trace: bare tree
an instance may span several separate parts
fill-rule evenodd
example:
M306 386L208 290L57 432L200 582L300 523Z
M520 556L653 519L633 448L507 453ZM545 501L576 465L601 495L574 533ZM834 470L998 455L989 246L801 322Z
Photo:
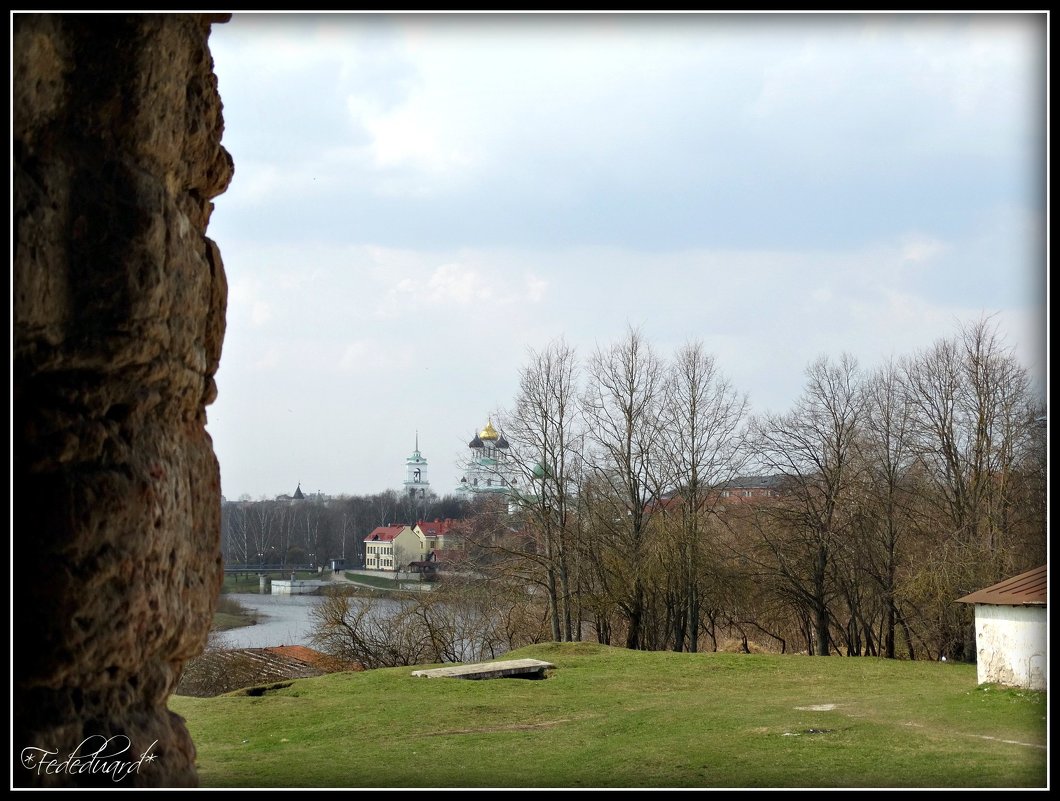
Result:
M576 530L572 523L572 501L580 468L581 435L578 429L577 384L578 371L575 350L557 339L540 352L531 350L528 364L520 370L518 393L513 411L505 417L505 427L512 454L512 464L519 468L520 476L512 496L521 507L523 523L530 533L533 547L522 550L521 557L539 566L542 586L548 597L550 622L553 640L574 640L577 611L573 608L572 573L575 568L576 550L570 546Z
M377 514L378 526L386 526L394 522L392 518L399 508L399 501L397 494L394 490L387 490L372 497L374 508Z
M318 503L312 502L303 508L303 521L305 534L304 543L310 565L314 569L327 557L323 552L326 529L321 508Z
M746 460L740 431L747 407L747 397L738 395L729 382L719 371L713 356L705 352L701 342L687 344L679 350L671 364L665 385L661 439L662 468L666 484L674 489L671 502L663 506L665 513L676 518L675 525L666 527L667 550L674 560L671 568L675 607L672 612L674 650L697 650L703 588L712 559L709 552L707 517L717 501L716 487L735 476Z
M276 524L275 503L266 501L260 501L252 505L253 535L254 554L259 564L265 562L274 551L276 540Z
M296 527L295 510L287 503L276 503L275 518L277 525L277 544L281 565L286 568L296 533Z
M852 356L843 355L837 364L822 356L807 369L807 384L793 411L783 415L768 415L754 420L753 431L756 458L768 470L785 476L780 502L762 507L761 539L772 559L771 569L782 578L789 592L812 616L817 656L830 654L830 614L837 587L830 580L830 563L838 549L843 547L851 506L850 490L855 484L854 444L862 406L858 367Z
M321 604L315 606L311 614L314 620L312 641L319 650L345 662L356 662L369 669L420 664L431 662L432 651L429 637L415 619L415 599L407 598L394 600L368 596L359 596L333 589Z
M454 580L440 583L433 591L410 593L387 599L355 595L347 591L333 591L311 612L314 620L313 642L320 650L345 662L357 662L368 668L451 662L470 662L495 658L512 649L540 639L540 627L533 625L533 615L526 612L533 603L523 588L506 581L473 580L463 581Z
M862 436L859 441L866 505L861 520L864 537L861 542L856 566L870 575L878 590L883 608L882 632L883 656L892 659L896 657L896 628L903 620L898 603L899 570L908 556L905 551L914 525L912 508L915 500L916 484L913 432L913 411L902 384L900 366L892 360L873 373L864 385L865 397ZM906 643L911 659L915 653L907 636Z
M983 318L962 327L956 338L940 341L911 361L905 375L908 396L915 413L917 455L936 488L955 535L962 543L977 543L989 554L1003 550L1005 516L1011 511L1007 491L1015 462L1032 434L1030 382L1025 369L1020 366L989 319Z
M985 317L961 326L955 337L941 340L909 361L902 377L912 411L915 454L925 480L933 490L922 497L934 513L924 522L938 533L922 564L927 572L920 580L919 604L937 618L941 650L959 658L975 652L970 613L952 604L952 599L1003 577L1014 569L1030 567L1022 561L1027 544L1014 544L1011 540L1020 511L1015 490L1021 461L1039 432L1034 423L1037 409L1026 370L1018 363L991 320Z
M664 366L640 332L631 328L623 340L607 348L598 348L588 363L588 382L581 402L589 451L586 466L605 506L596 512L598 538L590 547L596 551L595 566L611 575L601 576L626 620L626 647L641 649L645 607L645 573L648 555L649 518L656 509L662 485L659 457L663 428L661 405L664 388Z
M246 502L241 501L234 503L225 503L222 507L222 525L225 561L229 564L250 564L251 545L250 540L250 527Z

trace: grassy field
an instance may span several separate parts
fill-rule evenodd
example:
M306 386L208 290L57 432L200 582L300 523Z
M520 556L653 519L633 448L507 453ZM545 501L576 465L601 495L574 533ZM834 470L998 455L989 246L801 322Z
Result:
M204 787L740 787L930 787L1046 787L1046 694L976 685L975 666L949 663L896 662L870 658L636 652L581 643L531 646L509 656L546 659L558 667L547 680L472 681L413 678L408 667L303 679L259 696L171 697L170 708L184 717L197 746L200 781Z

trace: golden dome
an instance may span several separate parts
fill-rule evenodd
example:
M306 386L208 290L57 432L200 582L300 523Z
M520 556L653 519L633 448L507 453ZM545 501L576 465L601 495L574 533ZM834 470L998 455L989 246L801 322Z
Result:
M499 435L492 425L491 419L489 420L486 427L479 433L479 437L483 440L498 440Z

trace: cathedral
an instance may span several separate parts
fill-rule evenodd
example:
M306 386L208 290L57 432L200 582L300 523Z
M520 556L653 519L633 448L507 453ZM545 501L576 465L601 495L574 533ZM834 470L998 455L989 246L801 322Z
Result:
M479 493L508 495L515 483L508 441L492 426L492 421L488 420L487 425L473 437L468 446L471 451L467 462L465 475L461 480L458 492L468 498Z
M488 419L485 427L476 433L468 445L470 452L463 460L464 474L456 488L456 495L468 499L478 494L510 495L517 482L515 478L515 467L511 457L509 443ZM428 461L420 452L417 431L414 452L405 459L405 477L402 490L404 497L424 501L432 495L427 472Z

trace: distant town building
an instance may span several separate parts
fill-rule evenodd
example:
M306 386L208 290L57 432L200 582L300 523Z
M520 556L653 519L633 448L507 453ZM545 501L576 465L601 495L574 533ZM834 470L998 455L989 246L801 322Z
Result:
M304 493L301 489L299 482L293 495L283 494L276 496L275 501L280 502L296 503L304 501L320 503L326 503L332 499L327 495L320 491L313 493Z
M442 520L437 519L430 521L421 520L416 523L414 530L420 538L424 540L428 557L432 551L443 550L450 550L463 547L463 537L453 529L460 521L449 518Z
M722 483L716 489L718 496L729 503L744 503L754 500L777 497L783 487L784 475L766 475L764 476L750 476L738 477Z
M395 571L401 569L402 565L419 557L418 539L411 526L405 525L378 526L364 539L365 551L365 568L371 570L380 570ZM406 554L414 554L410 558L406 558Z
M276 496L276 501L281 502L291 502L303 500L305 497L301 490L299 482L293 495L283 494Z
M403 571L412 566L423 565L440 558L442 552L450 553L463 549L463 539L453 530L459 521L449 518L444 520L420 521L413 526L405 525L390 525L376 528L364 539L365 551L365 568L370 570Z

